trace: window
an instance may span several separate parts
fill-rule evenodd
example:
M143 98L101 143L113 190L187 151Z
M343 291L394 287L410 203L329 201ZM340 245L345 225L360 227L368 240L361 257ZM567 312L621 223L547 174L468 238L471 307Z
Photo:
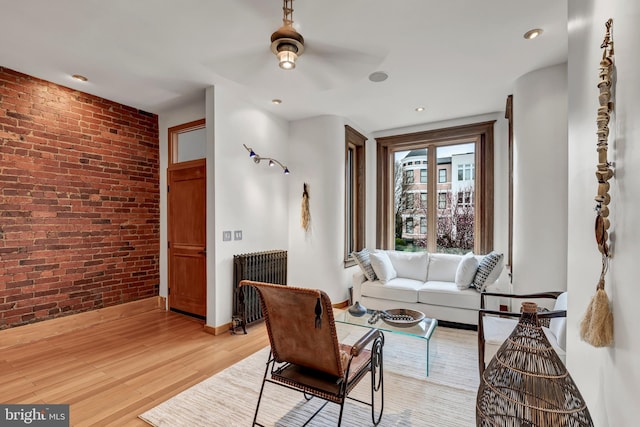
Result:
M204 159L206 156L206 126L205 119L198 120L173 127L169 131L169 165L194 160Z
M426 218L422 217L420 219L420 234L424 234L423 235L427 233L427 223Z
M426 183L427 181L427 169L420 169L420 182L422 183Z
M345 244L344 262L345 267L354 265L355 261L351 257L351 252L362 250L365 246L365 145L366 137L359 133L349 126L345 126Z
M413 218L411 217L407 217L405 223L405 232L408 234L412 234L414 233L414 229Z
M426 192L420 192L420 211L414 210L414 216L424 217L426 233L418 239L414 234L402 249L411 250L426 250L430 252L450 252L465 253L470 250L476 253L489 253L493 248L493 128L495 121L485 122L440 129L376 138L377 152L376 248L394 249L397 242L401 245L403 230L406 234L409 212L402 212L397 206L402 197L398 197L398 191L408 191L407 187L397 183L406 183L407 173L398 169L402 167L402 156L412 150L426 149ZM444 198L438 193L444 193ZM448 170L452 171L451 177Z
M405 182L406 184L410 184L414 183L414 171L412 170L405 170Z
M406 196L406 209L410 210L414 209L414 193L407 193Z
M470 191L459 191L457 195L457 202L459 207L467 207L472 205L472 192Z
M447 205L446 201L447 197L447 193L439 193L438 196L438 208L441 209L446 209L446 205Z
M465 181L472 180L473 178L473 169L474 169L472 164L459 164L458 167L458 181Z

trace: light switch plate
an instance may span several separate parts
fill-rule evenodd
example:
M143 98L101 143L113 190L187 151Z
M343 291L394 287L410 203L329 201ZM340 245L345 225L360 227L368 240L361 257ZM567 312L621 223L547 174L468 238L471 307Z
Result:
M231 241L231 231L223 231L223 241Z
M235 230L234 233L234 240L242 240L242 230Z

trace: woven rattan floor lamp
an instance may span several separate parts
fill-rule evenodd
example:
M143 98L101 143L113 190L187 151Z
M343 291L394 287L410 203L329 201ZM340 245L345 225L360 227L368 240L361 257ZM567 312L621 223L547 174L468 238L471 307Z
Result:
M549 342L539 324L536 304L531 302L522 303L523 308L520 320L513 332L500 348L483 373L477 396L476 409L476 426L547 426L551 427L594 426L585 402L563 363Z

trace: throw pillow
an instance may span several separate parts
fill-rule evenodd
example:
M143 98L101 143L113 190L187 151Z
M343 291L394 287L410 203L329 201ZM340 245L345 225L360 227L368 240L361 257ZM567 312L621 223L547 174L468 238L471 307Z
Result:
M474 256L473 252L469 252L464 255L458 266L455 277L455 282L458 288L462 290L468 288L472 285L479 263L475 256Z
M429 257L429 261L427 281L450 282L455 282L455 278L458 266L462 259L462 255L442 253L432 253Z
M503 254L493 251L486 255L480 262L474 278L472 286L478 291L480 292L484 291L485 287L496 281L501 272L503 259Z
M382 283L386 283L391 280L397 277L397 273L392 264L388 256L384 251L380 251L370 254L370 258L371 264L375 273L379 279Z
M351 254L363 273L369 281L374 281L378 279L371 265L370 258L370 253L368 249L365 248L358 252L355 251Z
M397 274L397 277L407 278L424 282L427 280L427 274L429 255L427 252L409 252L390 250L385 252L388 256Z

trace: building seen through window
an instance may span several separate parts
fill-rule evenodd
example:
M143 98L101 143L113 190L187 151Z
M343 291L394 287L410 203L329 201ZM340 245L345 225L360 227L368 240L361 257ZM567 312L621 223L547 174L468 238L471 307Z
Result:
M464 253L474 249L474 232L475 210L474 194L475 182L475 143L464 143L430 148L436 152L436 156L429 156L427 148L395 152L396 184L395 183L396 242L395 249L412 251L427 250L428 244L428 236L435 236L437 252ZM429 165L429 158L435 158L436 165ZM437 233L428 233L430 227L434 227ZM431 168L438 173L428 174ZM429 179L434 179L435 185L429 183ZM419 180L414 179L419 173Z

